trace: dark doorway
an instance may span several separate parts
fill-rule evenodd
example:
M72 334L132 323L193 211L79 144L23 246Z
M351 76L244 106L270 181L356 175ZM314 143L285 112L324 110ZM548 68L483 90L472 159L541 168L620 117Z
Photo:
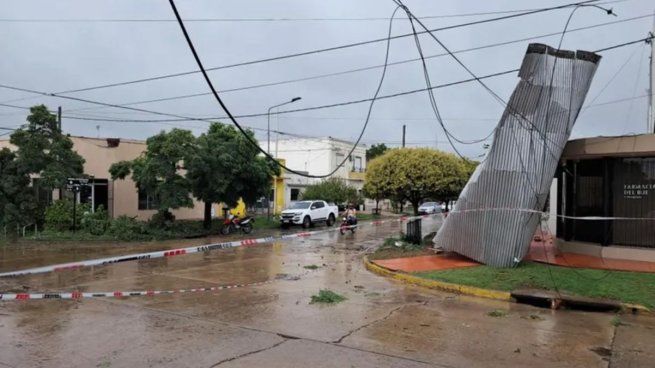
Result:
M91 179L87 186L83 186L80 191L79 195L79 199L80 203L87 203L92 205L94 213L101 205L108 212L108 179Z
M93 208L95 212L99 207L99 206L103 206L104 210L108 211L108 179L95 179L93 186Z

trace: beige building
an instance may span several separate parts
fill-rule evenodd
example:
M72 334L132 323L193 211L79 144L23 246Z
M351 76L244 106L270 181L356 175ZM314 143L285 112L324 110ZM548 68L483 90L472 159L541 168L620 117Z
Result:
M74 150L85 159L84 173L94 178L89 181L89 187L80 194L80 202L91 203L95 209L102 204L112 218L125 215L143 220L149 219L156 211L156 203L152 197L138 190L130 177L123 180L110 180L109 167L114 163L125 160L131 160L139 156L146 148L146 141L112 138L94 138L74 136L70 137L74 144ZM203 203L194 200L194 208L182 208L171 211L177 219L201 219L203 215ZM0 148L6 147L13 148L7 140L0 140ZM223 214L216 204L213 212L217 215ZM59 195L55 193L55 199Z

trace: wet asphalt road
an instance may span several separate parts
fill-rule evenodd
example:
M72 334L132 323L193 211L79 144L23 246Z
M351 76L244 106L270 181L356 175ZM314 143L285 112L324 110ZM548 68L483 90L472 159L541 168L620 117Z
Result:
M461 296L406 286L370 273L362 266L362 256L401 228L395 223L378 227L364 226L355 234L340 235L336 232L303 239L168 258L123 263L102 267L0 280L0 290L57 291L100 291L193 288L270 281L266 284L211 292L116 299L87 299L75 301L47 300L0 302L0 367L260 367L500 367L515 366L548 367L646 367L654 365L655 318L646 316L622 316L623 324L614 327L611 314L571 311L551 311L528 306ZM106 250L91 246L78 251L54 245L45 253L35 247L20 249L6 248L1 253L0 269L7 270L126 252L126 246ZM325 287L349 298L340 304L329 306L310 304L310 297ZM139 251L207 243L206 238L183 242L151 243L135 247ZM507 310L506 317L489 317L487 313L497 309ZM424 230L437 227L436 220L425 220ZM318 270L304 269L309 265L318 265Z

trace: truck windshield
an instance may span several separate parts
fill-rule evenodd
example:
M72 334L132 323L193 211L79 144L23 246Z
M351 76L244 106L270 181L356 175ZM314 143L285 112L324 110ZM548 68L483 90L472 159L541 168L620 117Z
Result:
M292 203L289 207L289 209L308 209L312 202L310 201L300 201L298 202Z

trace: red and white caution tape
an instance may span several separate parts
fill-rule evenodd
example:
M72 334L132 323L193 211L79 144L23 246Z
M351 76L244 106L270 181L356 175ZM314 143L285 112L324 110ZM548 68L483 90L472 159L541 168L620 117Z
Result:
M474 208L472 209L454 210L448 213L448 216L459 214L489 212L504 212L502 211L525 213L545 215L552 215L548 212L540 211L531 209L519 208ZM655 221L655 218L649 217L615 217L593 216L572 216L556 214L555 217L566 219L589 221L614 220L625 221Z
M253 286L257 286L267 284L273 282L273 280L259 282L211 287L183 289L167 290L122 291L100 292L83 292L79 291L65 292L24 293L0 293L0 301L34 300L43 299L57 299L61 300L70 299L99 298L119 298L141 296L150 296L189 293L208 292Z
M117 256L51 265L27 269L0 273L0 277L12 277L35 274L63 271L95 266L101 266L124 262L169 257L189 254L206 252L214 250L268 243L278 240L307 237L334 231L340 231L340 226L328 229L309 232L302 232L277 236L271 236L262 238L248 239L183 248ZM370 223L373 226L378 226L385 223L411 220L430 217L430 215L410 217L403 216L397 219L383 220L377 220ZM363 225L354 225L347 228L360 227Z

